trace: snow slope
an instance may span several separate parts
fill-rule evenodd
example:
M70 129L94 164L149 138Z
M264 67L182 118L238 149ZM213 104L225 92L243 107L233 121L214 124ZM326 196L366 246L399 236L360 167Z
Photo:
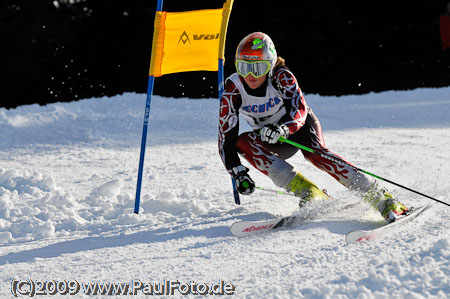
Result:
M437 203L422 217L384 240L355 245L345 245L344 235L351 230L379 227L382 223L380 216L363 203L350 210L327 213L303 226L255 237L239 239L230 234L229 227L235 220L265 219L297 212L297 201L294 197L257 191L250 196L241 196L242 206L234 205L230 179L223 166L217 151L218 100L167 99L155 96L152 103L140 214L133 214L145 95L128 93L110 98L88 99L72 103L58 103L45 106L23 106L12 110L0 109L0 297L11 298L12 282L30 279L34 281L120 282L129 283L136 281L160 283L168 280L183 283L210 284L222 281L233 284L236 298L405 298L446 298L450 292L450 208ZM307 101L321 120L328 147L364 169L448 202L450 189L450 87L376 93L356 96L330 97L306 95ZM358 197L309 164L299 154L290 160L297 168L336 198L338 204L359 201ZM428 200L402 189L384 184L407 205L421 205ZM252 169L250 173L259 186L276 189L266 177ZM74 298L86 296L82 287Z

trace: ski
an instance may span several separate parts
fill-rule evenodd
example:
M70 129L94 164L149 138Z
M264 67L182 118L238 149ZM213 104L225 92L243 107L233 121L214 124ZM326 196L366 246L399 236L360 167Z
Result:
M420 215L431 206L433 202L426 203L427 204L417 208L410 208L413 210L406 217L401 218L396 221L374 229L370 230L357 230L349 232L346 236L345 240L348 244L352 244L366 241L371 240L379 239L394 231L395 229L400 227L405 224L413 220Z
M239 221L232 224L230 228L232 234L237 237L243 237L250 236L264 232L282 227L287 227L289 223L294 223L297 218L301 218L299 220L303 219L299 216L292 215L290 216L268 220L254 221Z
M313 220L315 216L300 214L295 214L288 216L268 220L246 221L238 221L232 224L230 228L232 234L237 237L247 237L278 229L299 226L308 221ZM349 209L359 204L359 201L354 203L346 204L342 206L337 208L337 210L342 210Z

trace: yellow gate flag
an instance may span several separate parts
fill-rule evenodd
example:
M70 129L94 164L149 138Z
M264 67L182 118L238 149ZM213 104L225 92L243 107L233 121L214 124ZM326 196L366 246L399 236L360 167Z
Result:
M221 28L223 17L223 9L206 9L201 10L171 13L157 10L155 18L151 61L150 70L150 76L158 77L166 74L190 71L218 71L219 46L221 39L225 39L225 34L221 34Z

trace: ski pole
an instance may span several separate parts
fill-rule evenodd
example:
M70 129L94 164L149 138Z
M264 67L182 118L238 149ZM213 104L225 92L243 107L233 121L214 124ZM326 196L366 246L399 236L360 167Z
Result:
M374 174L352 165L339 158L316 151L315 150L300 144L294 142L283 137L281 137L277 140L283 143L287 143L296 147L317 155L336 163L342 166L348 166L355 170L389 183L417 194L430 199L448 206L450 206L450 204L442 201L430 196L405 186L399 184L390 180L379 176Z

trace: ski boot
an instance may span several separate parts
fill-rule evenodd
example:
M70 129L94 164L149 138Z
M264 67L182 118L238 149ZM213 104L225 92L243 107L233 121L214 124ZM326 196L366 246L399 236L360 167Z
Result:
M312 182L304 177L304 176L297 172L293 179L291 181L286 188L288 192L292 192L298 197L300 197L299 206L302 207L307 203L312 201L321 200L327 200L330 198L322 191Z
M409 211L407 207L396 199L384 188L378 189L377 183L375 183L368 192L364 195L364 199L377 209L388 224L394 222L398 219L403 217L409 214Z

